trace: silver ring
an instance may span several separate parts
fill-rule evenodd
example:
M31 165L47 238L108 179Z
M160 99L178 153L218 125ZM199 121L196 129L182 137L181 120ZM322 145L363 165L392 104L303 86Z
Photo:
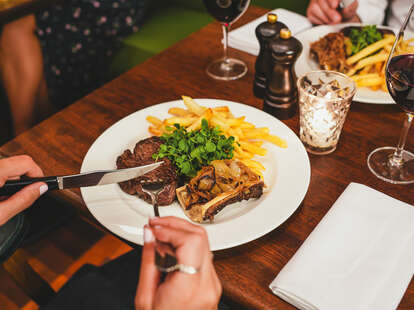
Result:
M176 264L176 265L169 267L165 268L158 266L157 267L161 272L165 272L168 273L178 271L187 274L192 274L190 275L197 274L199 271L199 269L192 266L181 264Z

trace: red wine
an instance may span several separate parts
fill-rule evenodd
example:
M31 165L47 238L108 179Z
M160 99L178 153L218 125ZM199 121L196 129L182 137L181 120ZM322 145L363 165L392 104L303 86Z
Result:
M397 55L391 59L386 72L388 90L395 101L406 113L414 114L414 54Z
M250 0L203 0L204 4L209 12L214 18L220 22L225 23L231 23L237 19L247 8Z

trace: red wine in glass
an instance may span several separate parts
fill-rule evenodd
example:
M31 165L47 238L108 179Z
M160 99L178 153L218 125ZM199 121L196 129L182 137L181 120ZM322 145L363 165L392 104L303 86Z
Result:
M231 24L234 22L247 10L250 0L202 0L208 12L218 21L222 24L222 26L224 37L224 57L214 61L207 67L206 71L209 76L215 79L224 80L234 80L240 78L246 74L247 70L247 66L240 60L228 57L227 51L228 39L228 34Z
M377 177L385 181L396 184L407 184L414 183L414 153L404 149L409 131L414 117L414 54L410 53L405 53L400 47L401 41L406 40L410 33L404 33L414 10L414 3L412 3L409 11L397 35L390 53L386 66L386 80L388 89L390 94L399 107L404 111L406 115L402 131L401 132L397 147L381 147L376 149L370 153L367 160L367 164L371 172Z
M392 58L389 63L386 73L388 89L390 94L398 105L407 113L414 114L414 54L406 54L404 55L399 55Z
M239 17L247 8L249 1L245 0L203 0L205 6L210 14L217 20L222 23L231 23Z

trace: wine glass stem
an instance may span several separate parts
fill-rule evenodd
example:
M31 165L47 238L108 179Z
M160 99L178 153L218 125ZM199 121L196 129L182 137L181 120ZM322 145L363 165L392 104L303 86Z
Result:
M224 62L227 63L228 63L228 34L230 26L230 24L228 23L222 23L223 34L224 42L223 46L224 52Z
M390 157L389 163L394 166L401 166L403 163L403 157L402 155L406 141L407 137L412 121L414 117L413 114L406 113L407 117L405 119L402 131L399 140L397 148L394 153L392 157Z

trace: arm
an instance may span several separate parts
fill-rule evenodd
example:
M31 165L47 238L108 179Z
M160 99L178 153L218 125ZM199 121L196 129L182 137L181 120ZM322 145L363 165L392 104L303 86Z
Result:
M202 227L192 224L185 220L172 217L152 218L149 225L144 228L144 244L139 282L135 300L136 310L161 310L165 309L172 310L192 309L197 310L213 310L217 308L222 289L213 265L213 256L210 251L206 232ZM171 244L175 250L178 263L198 268L197 274L188 274L181 272L172 272L167 275L164 282L160 283L160 274L154 263L155 257L155 240Z
M336 24L346 22L359 22L358 17L356 14L356 11L358 7L358 0L355 0L340 12L338 9L341 0L311 0L307 9L307 16L310 21L314 24Z
M41 195L47 191L47 185L42 182L37 182L26 187L12 196L2 200L0 196L0 226L6 223L10 219L33 204ZM0 161L0 186L1 188L8 179L14 179L24 175L31 177L42 177L43 173L39 166L28 156L22 155L24 156L18 156L2 159Z

